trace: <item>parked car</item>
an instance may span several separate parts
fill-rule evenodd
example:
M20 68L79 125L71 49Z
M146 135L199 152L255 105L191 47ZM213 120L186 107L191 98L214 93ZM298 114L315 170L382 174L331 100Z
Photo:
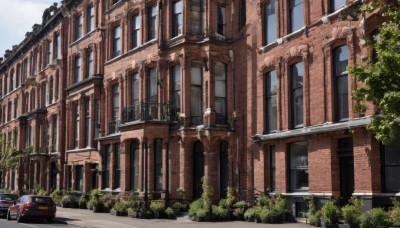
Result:
M56 206L51 197L38 196L32 195L24 195L17 200L13 205L9 207L7 215L7 219L9 220L13 219L17 219L17 222L21 222L25 219L32 218L41 218L46 219L50 223L52 222L56 214Z
M6 216L8 211L8 208L13 205L16 200L18 199L18 195L12 194L8 194L0 193L0 216Z

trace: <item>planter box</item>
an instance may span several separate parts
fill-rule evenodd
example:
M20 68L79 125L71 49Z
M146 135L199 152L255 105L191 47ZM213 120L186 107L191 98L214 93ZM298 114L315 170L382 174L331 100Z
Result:
M93 212L95 213L99 213L103 211L103 205L100 204L100 205L93 206Z
M112 215L119 216L127 216L127 212L123 212L112 210L110 210L110 214Z

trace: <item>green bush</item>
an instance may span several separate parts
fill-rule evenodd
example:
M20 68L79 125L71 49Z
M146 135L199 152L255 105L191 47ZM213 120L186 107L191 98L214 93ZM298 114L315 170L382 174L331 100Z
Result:
M49 196L49 194L44 188L40 188L37 193L38 196Z
M108 208L112 208L117 201L116 195L115 197L112 193L108 192L110 193L107 193L101 196L100 199L104 206L104 207Z
M175 209L182 209L186 206L185 205L179 202L174 202L176 203L172 204L172 208Z
M243 208L245 211L249 206L249 204L245 201L240 201L236 202L233 206L235 208Z
M166 208L168 209L164 209L166 210L164 211L166 215L171 216L175 215L174 214L174 210L170 207Z
M212 213L217 216L217 217L222 218L224 219L228 217L228 210L220 206L213 205L212 208Z
M381 208L373 208L372 210L368 211L361 215L360 222L361 227L364 228L370 228L380 226L384 226L388 225L389 219L389 217L387 213Z
M272 209L278 213L280 215L285 213L288 212L288 205L287 201L281 194L277 194L275 197L275 201Z
M198 199L194 201L190 204L189 209L189 216L191 217L196 216L197 212L201 207L202 209L202 200L200 199Z
M356 206L352 205L346 205L341 209L342 215L346 223L359 223L360 215L361 217L361 212Z
M208 210L201 208L199 208L196 213L196 216L202 218L206 217L208 213Z
M323 217L326 224L331 224L335 222L336 215L339 213L339 209L336 204L335 200L330 200L322 207L321 212Z
M262 207L270 207L271 200L268 196L263 194L264 195L260 195L262 196L258 199L257 206Z
M74 197L70 195L64 195L62 198L61 203L64 204L71 203L75 203L76 201Z
M248 208L244 214L244 218L247 220L254 219L255 217L256 209L254 208L249 208L249 210Z
M267 209L268 208L263 208L259 214L260 219L266 221L268 221L272 216L273 215L271 210Z
M84 194L83 193L79 199L79 203L84 204L88 202L88 195Z
M321 212L319 211L315 211L315 213L311 214L309 214L308 219L308 220L310 224L311 225L315 225L319 224L319 220L321 216Z
M119 201L115 203L113 207L114 210L118 212L127 212L128 207L126 201Z
M225 203L224 208L232 208L232 207L237 200L237 192L238 192L236 187L232 186L228 186L227 191L227 198L225 199Z
M396 207L396 206L390 211L389 216L389 220L392 226L396 227L400 227L400 207Z
M54 202L57 206L61 206L62 199L64 194L63 191L57 190L53 191L50 195L50 196L53 200Z
M213 189L209 184L206 178L204 176L201 180L202 182L202 186L203 194L202 192L201 198L203 202L202 204L202 208L206 210L210 210L212 205L212 201L211 198L212 198L214 194Z
M90 200L88 202L89 207L97 206L101 204L102 204L101 199L100 201L101 194L99 190L97 189L93 189L90 194Z
M160 212L164 210L164 203L160 201L153 201L152 203L151 201L150 208L153 212Z

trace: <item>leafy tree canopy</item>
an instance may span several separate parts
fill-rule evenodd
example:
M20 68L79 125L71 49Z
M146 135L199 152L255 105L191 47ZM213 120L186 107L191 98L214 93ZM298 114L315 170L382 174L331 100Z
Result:
M350 74L358 81L363 82L363 86L356 89L353 94L353 97L358 103L354 109L363 114L366 110L366 102L371 102L378 107L378 111L371 119L371 123L366 127L375 134L376 139L385 144L391 143L395 138L400 136L400 11L400 0L384 1L374 0L367 3L362 6L363 11L370 12L378 8L382 14L386 19L386 21L379 30L379 36L373 38L368 42L375 50L374 60L367 64L358 64L353 67L349 67Z

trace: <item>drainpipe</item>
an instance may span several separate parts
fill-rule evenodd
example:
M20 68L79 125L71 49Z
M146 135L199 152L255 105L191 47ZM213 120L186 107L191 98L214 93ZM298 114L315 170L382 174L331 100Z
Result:
M252 158L251 159L251 163L252 171L251 169L252 174L251 172L252 178L251 191L252 197L251 201L251 205L254 206L255 200L255 194L254 196L255 191L255 187L254 183L255 177L254 178L255 173L254 166L254 140L253 138L252 145L251 154Z
M168 206L170 205L169 198L170 181L169 180L169 164L170 166L169 161L169 142L167 142L166 145L166 188L165 197L166 205Z

